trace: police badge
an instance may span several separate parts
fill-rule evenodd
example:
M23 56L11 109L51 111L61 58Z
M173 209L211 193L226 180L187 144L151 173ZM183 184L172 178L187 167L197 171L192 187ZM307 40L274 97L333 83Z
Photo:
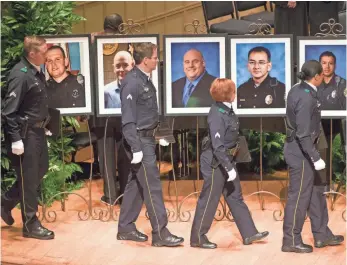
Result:
M79 84L83 84L84 83L84 79L82 75L80 74L78 74L77 77L77 81Z
M144 87L144 91L147 92L149 91L149 88L148 87Z
M75 99L76 98L80 96L79 95L78 89L74 89L72 95Z
M265 99L265 103L268 105L272 104L273 100L273 97L271 95L267 95Z
M332 90L331 97L334 98L336 97L336 90L334 90L333 92Z

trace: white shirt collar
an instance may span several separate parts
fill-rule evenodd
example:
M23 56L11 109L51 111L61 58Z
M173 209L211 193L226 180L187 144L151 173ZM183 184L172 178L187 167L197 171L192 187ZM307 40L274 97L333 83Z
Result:
M317 91L317 87L310 83L306 81L304 82L306 83L312 87L315 91Z
M230 108L231 108L232 104L229 102L223 102L223 104Z

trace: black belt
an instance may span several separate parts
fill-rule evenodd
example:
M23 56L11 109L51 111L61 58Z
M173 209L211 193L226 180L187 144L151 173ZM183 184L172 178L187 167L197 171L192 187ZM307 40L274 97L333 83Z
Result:
M50 119L50 117L48 117L44 120L39 122L33 123L35 124L30 125L31 128L45 128L48 123L49 123Z
M154 137L157 129L155 128L156 129L145 130L137 131L138 135L141 137Z

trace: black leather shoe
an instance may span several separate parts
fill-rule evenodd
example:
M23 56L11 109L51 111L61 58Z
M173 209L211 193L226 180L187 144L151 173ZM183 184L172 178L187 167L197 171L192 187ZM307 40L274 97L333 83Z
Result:
M2 206L1 207L1 217L6 224L10 226L11 225L14 223L14 220L11 214L11 211L6 209L6 207Z
M340 244L344 241L344 237L341 235L334 235L334 236L324 241L319 240L315 241L314 246L317 248L322 248L328 246L335 246Z
M200 244L198 243L191 243L191 247L200 248L209 249L213 249L217 248L217 244L213 243L209 241L201 243Z
M283 251L281 252L287 252L304 253L311 253L313 250L312 246L305 244L301 243L295 246L287 246L283 245L281 250Z
M117 239L120 240L127 240L139 242L144 242L148 240L148 236L142 233L137 230L134 230L134 231L123 233L118 233L117 235Z
M178 246L184 242L184 239L182 237L178 237L174 235L170 235L160 240L156 240L152 241L152 246L159 247L165 246L170 247Z
M269 232L267 231L263 231L265 232L259 232L256 234L250 237L244 239L243 242L244 245L249 245L256 241L257 241L261 240L269 235Z
M23 229L23 237L29 238L33 238L43 240L47 240L54 239L54 232L42 226L37 226L39 227L34 228L29 231L25 229Z

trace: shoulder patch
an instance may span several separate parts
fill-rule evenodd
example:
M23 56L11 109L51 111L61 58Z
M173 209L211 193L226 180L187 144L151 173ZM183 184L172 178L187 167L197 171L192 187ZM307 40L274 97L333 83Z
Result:
M24 67L19 70L26 73L27 71L27 67Z
M308 89L303 90L307 93L309 93L311 91Z
M225 112L226 114L226 110L222 109L224 108L219 108L218 111L224 114Z

